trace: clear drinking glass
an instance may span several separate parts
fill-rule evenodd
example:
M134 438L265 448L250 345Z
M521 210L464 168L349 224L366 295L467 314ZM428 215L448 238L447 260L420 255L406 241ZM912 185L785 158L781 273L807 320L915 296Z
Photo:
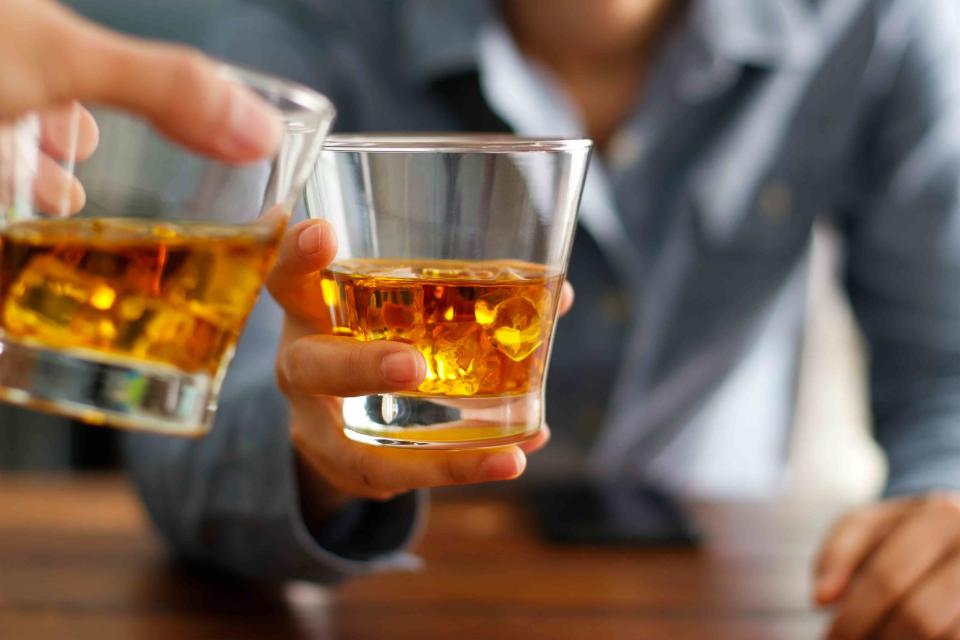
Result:
M224 65L221 74L259 94L280 111L286 128L278 154L263 161L234 165L205 158L167 141L143 121L113 110L93 110L100 141L87 159L95 134L88 114L76 106L58 114L32 114L0 130L0 399L94 423L180 435L203 435L210 428L222 379L240 332L258 294L291 211L299 197L335 112L326 97L299 85Z
M306 201L309 215L330 220L340 239L338 259L317 278L317 286L304 294L317 305L319 317L329 318L328 332L364 340L395 340L415 345L427 361L425 382L412 392L346 398L342 404L346 435L356 440L377 445L435 448L495 446L530 438L542 427L545 372L591 144L586 139L545 139L482 135L334 135L326 140L316 171L307 182Z

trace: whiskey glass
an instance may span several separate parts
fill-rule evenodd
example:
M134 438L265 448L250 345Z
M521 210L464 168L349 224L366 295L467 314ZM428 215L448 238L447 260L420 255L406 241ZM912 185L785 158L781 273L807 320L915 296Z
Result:
M143 121L117 110L64 107L54 121L48 113L33 113L11 124L0 124L0 399L90 423L185 436L202 436L211 426L220 387L238 338L274 258L278 242L335 114L327 98L299 84L222 64L220 74L258 94L280 112L285 130L278 150L271 158L243 164L230 164L193 153L164 138ZM89 141L99 128L99 141L91 152Z
M373 445L448 449L498 446L531 438L542 427L544 384L556 317L592 144L587 139L547 139L497 135L414 135L360 134L329 136L305 191L308 215L330 221L340 241L337 258L304 294L322 321L321 331L361 340L392 340L412 344L428 363L425 381L408 392L344 398L342 408L346 436Z

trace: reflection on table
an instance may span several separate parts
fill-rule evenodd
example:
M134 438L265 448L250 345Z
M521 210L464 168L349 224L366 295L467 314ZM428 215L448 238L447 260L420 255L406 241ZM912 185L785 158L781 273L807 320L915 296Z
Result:
M694 504L694 509L707 538L701 549L582 548L546 544L537 536L527 511L506 485L492 489L436 493L429 528L419 550L426 563L421 572L388 574L359 579L332 590L302 583L275 585L254 583L170 562L123 477L0 477L0 638L62 639L279 638L417 639L432 638L669 638L804 639L816 637L826 618L808 606L810 561L817 542L841 505Z

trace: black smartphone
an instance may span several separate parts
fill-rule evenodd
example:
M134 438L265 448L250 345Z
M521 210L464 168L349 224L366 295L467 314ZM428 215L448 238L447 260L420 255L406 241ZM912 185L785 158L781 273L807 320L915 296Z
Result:
M553 542L583 544L672 545L690 546L698 543L701 536L695 523L680 503L665 493L649 487L605 486L585 480L544 483L530 488L529 495L532 508L540 530L544 537Z

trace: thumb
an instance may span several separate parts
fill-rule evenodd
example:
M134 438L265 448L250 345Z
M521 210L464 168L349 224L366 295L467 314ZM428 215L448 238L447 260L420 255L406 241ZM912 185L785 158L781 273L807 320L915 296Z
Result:
M831 604L839 599L856 571L882 539L893 530L913 504L912 499L891 501L846 515L833 528L824 540L815 563L814 601L821 605Z
M227 162L247 162L269 155L277 149L283 130L278 113L252 92L226 77L219 65L200 53L185 47L145 41L116 34L54 6L49 28L56 46L39 46L38 54L48 59L49 64L40 64L40 71L54 69L45 80L48 93L46 99L53 103L74 99L106 104L134 112L152 122L160 131L191 149ZM49 37L40 41L51 43Z
M322 285L316 274L331 263L337 252L337 241L334 229L325 220L307 219L288 229L280 243L276 261L266 283L271 294L286 312L302 318L313 319L316 314L318 301L323 299Z

